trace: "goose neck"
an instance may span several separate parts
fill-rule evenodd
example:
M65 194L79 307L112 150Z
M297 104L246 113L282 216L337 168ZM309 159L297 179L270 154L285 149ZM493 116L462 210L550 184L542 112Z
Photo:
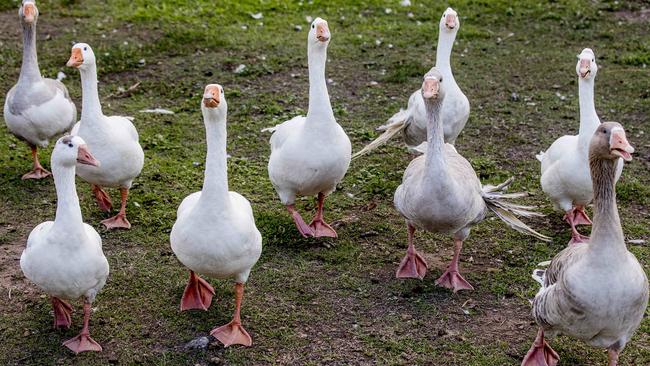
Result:
M98 90L97 69L94 63L79 69L80 71L82 88L82 102L81 121L88 120L92 121L98 120L97 116L103 116L102 109L99 97Z
M309 43L308 48L309 87L309 105L307 114L307 118L311 120L309 117L318 117L313 119L320 122L334 121L334 117L327 88L325 76L325 72L327 56L327 45Z
M54 225L68 232L79 230L83 230L81 210L80 211L79 201L76 189L75 178L75 165L69 167L53 164L52 167L57 197L57 207Z
M36 42L36 24L35 22L31 24L23 24L23 55L21 69L19 78L19 82L28 82L32 83L41 79L42 77L40 73L37 57Z
M440 115L442 103L441 98L433 101L429 101L425 100L425 105L427 116L428 125L427 126L427 149L425 159L425 165L427 174L430 178L435 177L439 177L445 173L447 166L444 154L444 132Z
M441 27L439 35L436 52L436 62L435 66L443 73L447 72L451 72L451 67L450 60L453 46L456 36L456 32L449 32L442 28Z
M590 250L597 255L603 256L611 258L616 256L624 255L627 250L625 244L616 202L615 183L616 165L617 160L606 160L590 156L590 166L593 184L594 198L594 211L593 226L589 246Z
M600 123L598 116L595 109L594 96L594 79L584 80L586 79L579 78L579 105L580 113L579 142L581 146L582 146L587 150L592 137Z
M215 207L215 203L221 206L228 204L228 188L226 143L226 123L225 116L221 114L216 114L205 118L207 149L204 183L201 195L201 200L208 203L211 207Z

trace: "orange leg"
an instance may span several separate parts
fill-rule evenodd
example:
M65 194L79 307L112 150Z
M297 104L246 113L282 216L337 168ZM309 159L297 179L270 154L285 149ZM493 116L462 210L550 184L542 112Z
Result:
M463 241L455 239L455 249L453 258L450 264L446 270L441 277L436 280L436 284L440 286L448 288L453 289L454 293L460 290L473 290L473 287L460 275L459 270L459 260L460 254L462 247Z
M227 324L213 329L210 334L224 344L225 347L235 344L239 344L247 346L252 346L252 339L248 333L241 324L240 312L241 308L241 303L244 291L244 285L240 283L235 283L235 310L232 321Z
M533 344L523 360L521 366L556 366L559 360L559 356L548 344L544 339L544 333L542 328L540 328Z
M408 247L406 255L402 260L397 270L396 275L397 278L414 278L423 279L427 270L427 264L423 257L415 250L413 240L415 231L415 227L407 223L408 227Z
M71 324L71 318L72 308L70 304L56 297L51 297L51 301L54 313L54 328L60 328L58 327L66 328L70 328Z
M310 227L304 221L301 216L295 208L293 204L287 205L286 206L297 228L303 237L313 237L314 233Z
M182 311L192 309L206 310L210 307L213 296L215 292L212 286L205 280L196 275L193 271L190 271L190 278L182 296L180 310Z
M335 230L328 224L324 221L323 216L323 208L325 197L324 193L319 193L317 200L317 212L309 226L313 231L315 237L329 237L336 238L337 234Z
M107 229L114 229L118 228L125 229L130 229L131 225L126 218L126 206L128 194L128 188L120 188L121 196L121 206L120 210L117 215L111 218L101 221L102 225L103 223Z
M81 352L90 351L94 351L98 352L102 351L102 347L95 341L90 337L89 328L89 324L91 309L91 305L88 301L84 301L84 324L81 333L77 336L71 339L64 342L63 344L76 354Z
M32 155L33 163L33 170L27 173L22 176L22 180L31 179L42 179L52 175L50 172L43 168L39 161L38 157L37 146L30 146Z

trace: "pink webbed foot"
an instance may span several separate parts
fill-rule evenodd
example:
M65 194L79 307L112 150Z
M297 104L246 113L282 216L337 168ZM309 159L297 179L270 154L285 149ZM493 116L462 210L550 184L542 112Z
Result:
M447 288L452 289L454 293L461 290L474 290L473 286L462 277L458 271L447 269L442 276L438 278L435 282L439 286Z
M540 330L535 341L526 355L523 360L521 366L556 366L559 361L559 356L544 339L542 330Z
M23 175L21 179L23 180L32 179L37 179L35 180L46 178L52 175L51 172L50 172L45 169L41 167L35 167L33 170Z
M82 333L77 336L71 339L64 342L63 345L68 348L76 354L83 352L89 351L102 352L102 347L87 334Z
M290 213L293 220L298 230L303 237L313 237L315 234L311 227L305 223L300 214L295 209L293 205L287 205L286 207Z
M247 346L252 346L252 338L248 333L243 327L240 322L234 320L229 323L225 325L216 328L211 331L210 334L217 339L227 347L231 345L236 344Z
M592 225L592 222L584 210L584 207L580 206L579 207L575 207L573 210L573 221L574 225Z
M314 219L309 225L313 232L315 237L328 237L337 238L337 234L335 230L328 224L321 219Z
M95 185L92 185L92 190L101 211L108 212L112 211L112 202L109 195L99 186Z
M588 236L583 235L576 231L573 233L572 233L570 241L569 240L569 245L573 245L583 243L585 243L589 241L590 237Z
M206 281L191 271L189 281L184 291L181 301L180 310L183 311L193 309L206 310L210 307L212 299L215 293L213 287Z
M54 328L70 328L71 324L71 318L72 308L70 304L56 297L52 297L51 301L54 313Z
M103 220L100 222L108 229L129 229L132 227L131 226L130 222L126 219L126 215L121 213L118 213L117 215L111 218Z
M418 253L414 249L412 252L408 250L406 255L402 260L396 272L396 278L414 278L423 279L426 274L428 266L424 258Z

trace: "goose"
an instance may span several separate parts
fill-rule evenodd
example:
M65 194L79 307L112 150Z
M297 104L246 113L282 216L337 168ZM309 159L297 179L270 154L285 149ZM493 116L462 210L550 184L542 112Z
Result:
M105 284L109 273L109 265L103 253L101 238L94 228L83 222L75 185L75 163L98 167L99 163L89 151L85 141L77 136L64 136L56 142L51 158L51 163L57 195L57 206L55 220L44 222L35 227L29 235L26 247L21 255L20 266L25 276L50 296L54 312L54 327L70 328L72 307L66 300L84 298L83 312L83 327L79 335L63 343L68 348L76 353L87 351L101 351L102 347L89 336L89 321L91 313L91 306L96 296Z
M18 82L9 91L6 97L4 107L4 115L7 127L16 137L26 142L31 149L33 164L33 170L23 175L21 179L40 179L48 177L52 174L41 166L38 157L38 147L45 148L49 143L49 139L70 130L76 120L77 112L75 104L71 99L67 89L60 81L42 77L38 65L36 46L36 26L39 13L34 0L23 0L18 12L23 31L23 58Z
M453 45L460 26L460 20L456 11L451 8L447 8L440 19L439 26L439 34L435 66L445 79L447 92L441 111L441 117L443 122L444 142L454 145L457 138L463 129L469 117L470 111L470 105L468 99L454 79L450 61ZM407 146L416 152L423 153L426 146L428 121L426 109L421 90L411 93L406 110L402 109L390 118L387 123L376 130L385 131L381 136L353 155L353 159L368 153L383 144L396 134L401 131Z
M522 366L555 366L560 356L544 341L545 334L564 334L585 342L591 346L608 349L610 366L617 365L618 356L640 324L648 303L648 281L644 269L633 254L627 250L617 208L615 189L616 177L620 159L631 162L634 149L628 142L623 127L617 122L605 122L599 126L591 139L589 147L589 162L594 194L594 214L592 234L586 244L570 245L554 257L547 270L535 270L533 276L542 286L533 301L532 314L539 328L536 340L522 362Z
M126 217L126 206L128 193L133 181L140 173L143 167L144 159L144 154L139 142L138 132L130 120L121 116L105 116L102 112L102 107L98 96L96 59L93 50L87 43L77 43L72 48L71 55L67 65L80 70L82 89L82 105L81 120L72 128L72 134L80 136L87 141L93 153L102 163L101 167L78 165L77 174L84 180L92 185L92 189L99 206L103 211L110 212L112 208L112 203L109 196L102 188L103 186L119 188L121 193L121 206L118 214L101 222L107 229L130 229L131 225Z
M441 72L434 67L424 77L421 91L429 121L429 132L425 154L414 159L405 170L402 183L397 189L394 196L394 205L406 220L408 231L408 249L396 273L397 278L424 278L427 268L426 260L415 249L413 240L416 229L453 234L455 249L453 259L444 274L435 282L439 285L456 291L474 288L460 275L458 263L463 242L469 235L471 227L484 219L489 208L500 218L514 229L534 236L543 240L550 239L528 227L515 216L542 216L532 211L532 207L507 203L503 199L522 197L523 193L506 194L501 192L511 184L512 178L498 186L482 186L470 163L456 151L453 145L444 142L441 111L446 95L446 82Z
M571 227L571 244L585 241L588 237L581 235L575 225L590 225L591 221L584 210L585 206L591 202L593 194L588 158L589 141L601 123L594 107L594 83L598 68L593 50L586 47L578 56L578 61L576 67L579 89L580 123L578 135L566 135L559 138L545 151L537 155L537 159L541 162L541 187L553 204L554 208L565 212L564 218ZM618 163L616 179L620 176L624 163Z
M205 86L201 107L206 130L207 146L205 177L202 191L193 193L185 198L180 205L177 212L177 218L170 235L171 246L179 261L190 269L190 278L181 300L181 311L192 309L208 310L215 291L207 281L196 275L196 273L217 278L235 278L235 310L232 322L212 330L211 335L227 346L234 344L252 346L252 339L241 324L240 311L244 288L252 268L259 259L262 248L262 237L256 226L250 203L240 194L228 190L226 143L226 128L227 106L223 88L218 83Z
M331 106L325 79L325 66L327 58L327 48L331 38L327 21L317 17L312 23L308 36L309 96L309 107L306 117L298 116L273 127L262 130L274 132L270 138L271 154L268 165L269 177L283 204L288 210L296 226L303 237L337 237L337 232L323 219L323 206L325 197L334 191L347 172L351 159L351 143L343 128L336 122ZM307 225L294 206L296 195L309 196L317 195L317 211L311 223Z

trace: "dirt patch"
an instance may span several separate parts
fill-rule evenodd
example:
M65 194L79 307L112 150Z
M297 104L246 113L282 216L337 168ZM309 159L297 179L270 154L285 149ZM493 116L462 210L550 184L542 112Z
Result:
M642 22L650 22L650 9L641 9L635 11L625 10L619 11L614 14L619 19L625 20L629 22L637 23Z

